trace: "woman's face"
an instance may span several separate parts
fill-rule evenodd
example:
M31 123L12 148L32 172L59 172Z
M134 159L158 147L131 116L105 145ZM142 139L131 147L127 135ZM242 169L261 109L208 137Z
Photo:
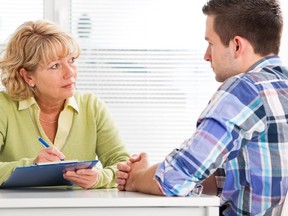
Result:
M64 58L60 58L52 61L47 64L40 67L33 73L32 78L35 84L36 96L37 99L47 103L54 103L58 101L62 101L73 96L76 86L76 81L78 69L76 62L75 63L76 57L71 55Z

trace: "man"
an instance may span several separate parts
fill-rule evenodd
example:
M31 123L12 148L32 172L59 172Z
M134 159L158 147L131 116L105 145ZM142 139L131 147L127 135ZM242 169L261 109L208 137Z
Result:
M149 167L147 155L143 153L127 162L118 164L117 181L119 190L135 191L170 196L188 196L196 192L202 185L204 194L218 194L221 198L221 204L224 215L270 215L280 211L288 188L288 70L282 64L278 56L283 24L280 6L278 0L209 0L202 10L207 17L205 37L208 45L204 58L210 62L217 81L223 82L197 121L197 129L190 139L186 140L180 148L173 151L167 156L163 162Z

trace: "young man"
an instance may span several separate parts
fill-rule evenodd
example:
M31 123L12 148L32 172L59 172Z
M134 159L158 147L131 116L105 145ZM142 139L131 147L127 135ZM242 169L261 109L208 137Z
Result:
M118 163L117 181L119 190L135 191L170 196L190 196L199 186L203 186L203 192L209 194L219 194L224 215L269 215L273 212L280 211L288 188L288 70L282 64L278 56L283 24L280 6L278 0L210 0L203 8L203 13L207 16L205 38L208 44L204 59L209 61L214 72L217 81L224 82L212 98L209 104L199 117L195 133L180 148L173 151L167 156L163 162L149 167L147 157L144 153L135 158L131 158L129 163Z

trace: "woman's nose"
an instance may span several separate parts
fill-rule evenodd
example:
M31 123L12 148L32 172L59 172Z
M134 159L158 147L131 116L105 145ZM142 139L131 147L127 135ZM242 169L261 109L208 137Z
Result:
M74 68L69 65L65 65L63 69L64 69L64 78L67 79L68 79L74 76L75 72L75 68Z

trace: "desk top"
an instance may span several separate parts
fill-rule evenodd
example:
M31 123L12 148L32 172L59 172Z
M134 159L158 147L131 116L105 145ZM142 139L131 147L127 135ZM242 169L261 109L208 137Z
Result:
M214 206L217 207L220 205L220 201L219 197L213 196L208 196L204 195L191 197L168 197L144 194L135 192L118 191L117 189L96 189L86 190L82 189L44 188L27 188L23 189L4 189L0 190L0 208L23 208L35 207L39 208L50 207L144 207L151 207L155 206L172 207Z

